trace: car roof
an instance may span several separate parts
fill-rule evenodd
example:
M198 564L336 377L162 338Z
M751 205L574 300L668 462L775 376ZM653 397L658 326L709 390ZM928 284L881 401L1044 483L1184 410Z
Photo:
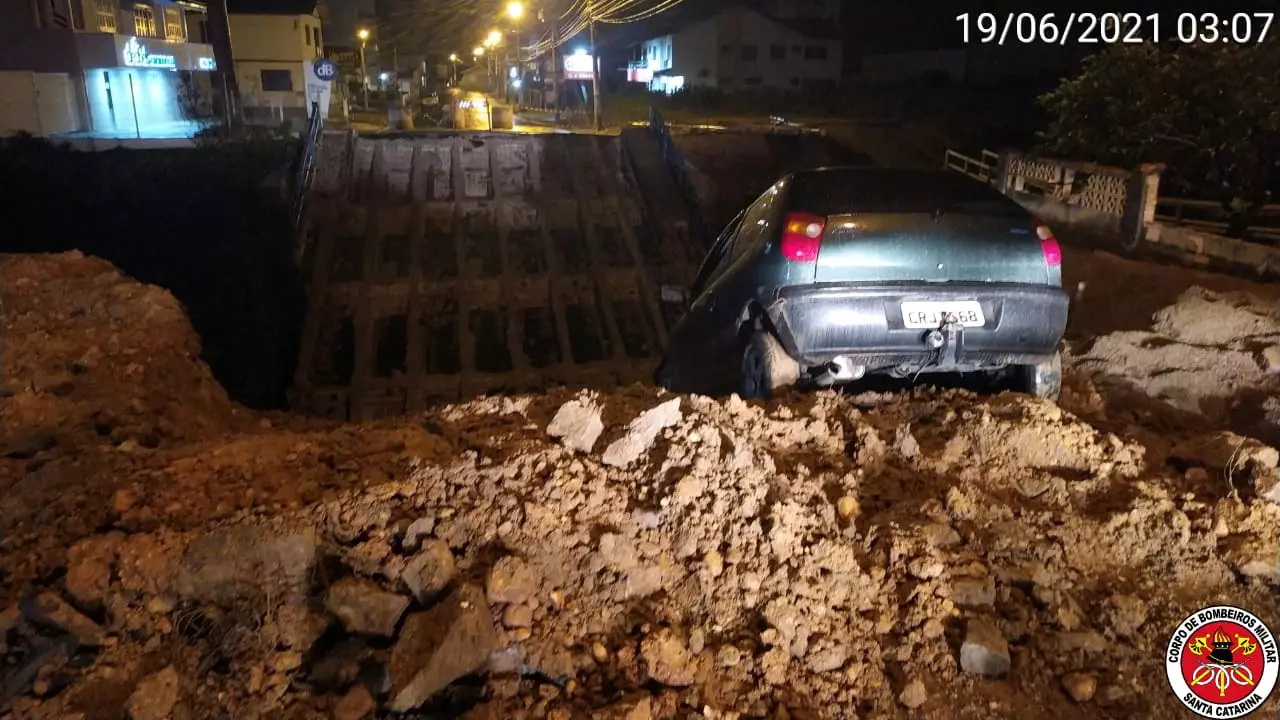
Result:
M789 206L793 209L824 215L863 212L926 212L961 206L986 214L1029 216L1020 206L988 185L955 171L940 169L933 170L866 167L824 167L795 172L783 179L783 185L790 185Z

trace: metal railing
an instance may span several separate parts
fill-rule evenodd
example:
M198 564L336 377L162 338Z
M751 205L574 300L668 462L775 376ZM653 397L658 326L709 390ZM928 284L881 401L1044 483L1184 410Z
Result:
M1221 218L1229 214L1221 202L1180 198L1162 198L1157 199L1156 220L1163 223L1186 226L1190 228L1218 234L1224 233L1229 223ZM1266 241L1270 243L1280 243L1280 204L1262 206L1255 215L1259 223L1245 228L1245 237Z
M985 183L996 183L996 172L999 162L999 154L992 151L982 150L980 159L968 156L953 150L947 149L944 161L944 167L967 175Z
M687 164L672 136L669 127L660 114L656 106L650 106L650 129L657 138L663 159L670 169L688 209L692 231L704 248L709 247L712 237L707 226L701 210L701 203L689 173Z
M291 217L296 230L300 225L306 194L314 168L317 147L324 119L321 115L319 104L312 102L311 113L306 131L303 136L293 180L291 203Z

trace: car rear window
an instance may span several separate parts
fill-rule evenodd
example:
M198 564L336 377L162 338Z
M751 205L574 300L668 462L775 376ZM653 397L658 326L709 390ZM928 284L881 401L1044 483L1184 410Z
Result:
M1025 210L990 187L955 172L876 170L852 169L848 170L830 170L799 174L794 177L790 203L792 208L827 216L858 213L950 213L1017 218L1028 217Z

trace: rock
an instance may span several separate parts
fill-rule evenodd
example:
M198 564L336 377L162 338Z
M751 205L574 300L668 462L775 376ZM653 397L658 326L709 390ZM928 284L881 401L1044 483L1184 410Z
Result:
M178 700L180 681L179 675L171 665L141 680L127 701L127 712L130 720L169 720Z
M503 613L502 620L503 624L509 628L514 628L531 627L533 620L533 609L523 603L518 605L508 605Z
M916 709L924 705L928 698L927 690L923 682L917 679L909 682L905 685L898 697L900 703L910 709Z
M1146 604L1139 598L1128 595L1116 595L1109 598L1103 610L1103 619L1119 637L1131 637L1137 634L1142 625L1146 622L1148 614Z
M405 712L420 706L454 681L485 667L492 652L498 649L498 638L483 590L476 586L468 584L460 587L431 609L408 616L403 624L399 638L392 650L390 663L391 697L387 707L393 712Z
M22 460L28 460L34 458L40 453L54 448L57 444L57 438L55 434L46 430L35 430L27 433L0 446L0 457Z
M664 588L662 568L656 565L650 565L632 569L627 573L624 588L624 597L629 598L642 598L653 594Z
M334 720L365 720L374 714L377 708L377 704L367 689L360 685L356 685L348 691L338 703L334 706L332 716Z
M958 532L951 526L939 523L932 523L922 526L921 532L926 541L932 546L941 549L947 549L961 544L961 538Z
M692 685L694 681L694 659L681 638L672 629L665 628L647 636L641 641L641 656L647 664L649 676L656 681L665 685L680 687Z
M824 673L833 671L841 668L847 660L850 654L848 648L841 646L837 646L811 653L808 657L809 669L815 673Z
M922 630L922 634L925 639L935 639L942 636L945 632L945 626L941 620L937 618L931 618L925 622Z
M1099 652L1105 650L1109 645L1108 641L1100 634L1091 630L1084 631L1065 632L1058 635L1058 643L1064 650L1082 650L1092 652Z
M406 529L403 537L401 541L401 546L408 551L413 551L419 548L423 540L431 535L435 527L436 521L434 515L428 515L413 521Z
M718 652L716 659L717 664L722 667L735 667L741 662L742 656L742 651L735 646L730 645L722 647Z
M602 643L598 641L592 643L591 649L592 655L595 660L600 663L604 663L609 659L610 655L608 648Z
M353 577L345 577L331 586L325 596L325 608L337 618L349 632L386 637L395 635L396 626L409 604L408 598L384 590L373 582Z
M320 613L314 612L302 603L286 603L279 608L266 631L274 633L276 644L304 653L308 652L330 624L330 618Z
M307 678L309 683L318 689L327 692L343 691L356 682L361 670L361 663L369 656L370 650L365 640L359 637L348 637L341 640L310 665Z
M970 607L990 606L994 604L996 593L994 581L989 578L979 578L963 577L954 579L951 584L951 599L956 605Z
M1255 473L1267 470L1275 470L1280 464L1280 451L1251 438L1240 436L1228 431L1222 431L1214 434L1192 439L1176 445L1169 453L1171 458L1213 470L1248 470Z
M1280 374L1280 347L1274 344L1270 344L1261 352L1262 360L1262 366L1265 371L1271 374Z
M624 536L614 533L605 533L599 537L599 554L601 558L612 570L625 573L636 567L639 562L639 553L635 543Z
M628 465L637 460L651 448L661 430L678 424L683 418L680 408L680 398L674 398L642 413L630 423L623 437L610 444L602 455L601 461L607 466L622 467Z
M654 720L653 701L652 697L646 694L640 697L625 699L609 706L592 712L590 716L592 720Z
M265 528L254 526L237 526L218 530L194 540L187 548L178 571L177 586L179 594L186 598L211 602L227 607L235 605L238 600L253 599L264 596L279 599L304 596L310 586L317 547L316 536L299 534L283 536L275 535Z
M860 512L859 502L853 497L848 495L840 497L837 501L836 506L838 515L843 519L848 520L854 519Z
M66 631L75 637L80 644L89 647L100 647L105 637L105 632L101 627L77 611L56 594L49 592L44 592L35 597L22 601L22 614L33 623L49 628Z
M1260 471L1254 474L1253 479L1254 490L1258 498L1274 503L1280 504L1280 471L1274 470Z
M63 586L71 600L85 610L94 611L101 608L110 588L111 577L118 554L119 543L124 538L119 532L108 535L88 538L77 543L68 549L68 567Z
M1094 676L1084 673L1069 673L1063 677L1062 682L1064 688L1070 697L1077 703L1084 703L1093 698L1097 688L1097 681Z
M485 670L492 675L515 674L520 673L525 663L525 657L522 648L517 645L513 645L490 653Z
M970 673L991 677L1002 675L1009 671L1011 664L1007 642L996 627L986 620L976 618L968 620L966 632L960 651L960 663L963 670Z
M927 557L916 557L908 563L908 573L917 579L928 580L936 578L942 575L946 568L942 562L936 559Z
M421 551L407 563L401 575L402 580L407 588L420 603L428 603L448 587L457 574L455 561L449 546L441 540L431 539L424 543Z
M707 553L703 560L712 577L718 577L723 573L724 559L722 554L714 550Z
M1263 579L1280 584L1280 560L1273 556L1260 556L1242 560L1237 567L1238 571L1246 577Z
M603 431L603 424L599 409L595 404L585 400L571 400L560 407L545 431L548 435L559 439L567 448L580 452L589 453Z
M515 556L505 556L497 561L488 574L486 586L487 596L490 603L524 603L536 594L539 584L538 578L528 564Z

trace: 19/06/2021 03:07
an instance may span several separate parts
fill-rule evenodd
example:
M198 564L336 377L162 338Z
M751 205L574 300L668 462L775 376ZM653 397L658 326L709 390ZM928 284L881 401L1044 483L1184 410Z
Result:
M989 13L962 13L954 18L961 25L962 42L1003 45L1024 44L1133 44L1166 42L1187 43L1254 43L1264 41L1269 36L1276 12L1245 12L1230 14L1204 13L1152 14L1126 13L1018 13L998 14Z

